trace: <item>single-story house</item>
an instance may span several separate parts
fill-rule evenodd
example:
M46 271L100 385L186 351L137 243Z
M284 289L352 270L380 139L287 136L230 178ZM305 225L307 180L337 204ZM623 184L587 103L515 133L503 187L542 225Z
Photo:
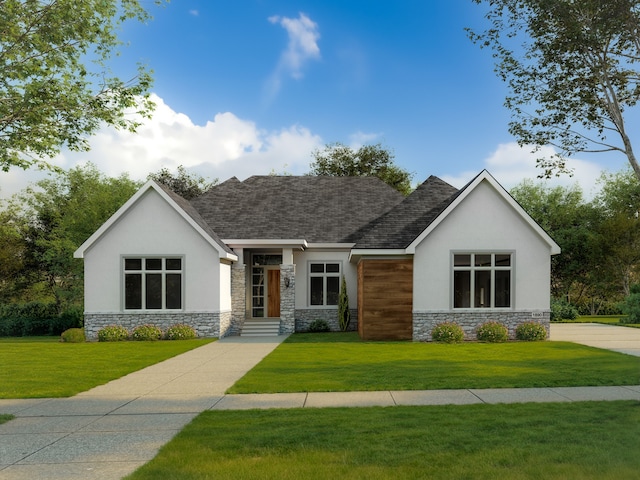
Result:
M74 253L85 262L85 328L88 338L96 339L99 328L118 323L130 329L148 322L164 328L177 323L191 324L200 336L220 337L254 332L281 334L307 330L313 320L322 319L338 331L337 306L342 277L346 281L353 327L365 339L431 340L431 330L438 324L450 320L463 327L467 339L474 339L477 326L492 319L506 325L513 339L517 324L534 319L548 326L550 311L550 259L561 249L486 170L459 190L432 175L406 198L376 177L282 176L254 176L242 181L233 177L189 202L156 182L149 181Z

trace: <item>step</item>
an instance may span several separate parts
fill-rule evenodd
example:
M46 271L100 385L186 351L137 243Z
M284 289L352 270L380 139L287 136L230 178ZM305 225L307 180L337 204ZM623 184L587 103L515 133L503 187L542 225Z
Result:
M279 334L280 324L279 320L252 320L244 322L241 333L241 336L255 336L253 337L262 336L276 336Z

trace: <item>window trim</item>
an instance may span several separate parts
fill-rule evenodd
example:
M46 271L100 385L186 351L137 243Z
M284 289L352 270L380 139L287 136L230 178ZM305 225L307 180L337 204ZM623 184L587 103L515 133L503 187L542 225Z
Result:
M483 311L500 310L498 311L513 310L515 307L515 250L467 250L451 251L450 260L450 306L451 310L460 311ZM475 306L475 272L482 272L480 271L490 272L491 291L489 295L491 301L491 305L487 307ZM470 272L470 285L469 283L470 306L466 307L455 307L455 272L465 271ZM495 273L498 271L510 271L509 286L509 306L499 307L495 306ZM476 255L491 255L491 266L476 266L474 260ZM470 255L470 266L455 267L455 255ZM495 255L510 255L510 265L506 267L495 265Z
M177 312L184 311L185 307L185 255L121 255L121 310L128 313L139 312ZM143 278L147 274L161 274L161 308L146 308L146 283ZM131 273L138 273L142 276L141 289L141 308L126 308L127 295L126 286L126 275ZM167 275L171 274L180 274L180 308L167 308L166 303L167 299L166 290ZM126 270L126 260L133 260L141 260L141 270ZM181 269L166 269L166 261L169 259L180 259L181 263ZM154 259L161 259L161 269L146 269L146 261Z
M327 304L327 283L326 279L329 277L338 278L338 296L340 290L343 272L343 262L340 260L307 260L307 308L328 309L337 309L339 301L335 304ZM311 285L311 278L323 278L323 304L312 304ZM311 266L316 264L323 264L325 272L319 273L311 273ZM338 265L338 272L326 272L326 264L334 264Z

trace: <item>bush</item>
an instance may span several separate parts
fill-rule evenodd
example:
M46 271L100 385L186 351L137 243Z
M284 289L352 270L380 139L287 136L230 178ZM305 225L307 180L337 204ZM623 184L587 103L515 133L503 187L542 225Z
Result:
M185 324L177 324L169 327L165 333L165 338L168 340L177 340L192 339L197 337L196 333L194 329L190 326Z
M630 291L630 295L626 297L620 306L622 311L626 316L620 319L620 323L631 324L635 324L640 323L640 284L631 285Z
M86 341L85 336L84 330L81 328L71 328L64 331L61 335L61 341L67 343L82 343Z
M495 343L506 342L508 339L508 331L506 327L498 322L494 321L490 321L481 325L477 330L477 339L480 341Z
M457 324L452 322L445 322L437 325L433 328L431 335L434 342L449 343L461 343L464 339L464 332L462 328Z
M578 316L578 310L570 303L563 299L557 300L555 299L551 301L551 312L550 317L551 321L572 320L576 319Z
M328 324L325 320L319 319L315 319L309 326L309 332L329 332L330 328Z
M526 341L539 341L546 340L547 336L547 331L545 327L541 324L533 321L528 321L530 322L525 322L517 326L516 331L516 339Z
M140 341L156 341L161 339L163 335L162 330L158 327L154 325L148 324L143 324L145 325L140 325L134 328L131 337L133 340Z
M24 336L47 335L58 335L67 328L55 328L55 323L58 317L58 306L53 303L32 302L24 304L6 304L0 306L0 336Z
M124 341L129 339L129 333L125 327L118 325L111 325L98 330L98 341L103 342Z

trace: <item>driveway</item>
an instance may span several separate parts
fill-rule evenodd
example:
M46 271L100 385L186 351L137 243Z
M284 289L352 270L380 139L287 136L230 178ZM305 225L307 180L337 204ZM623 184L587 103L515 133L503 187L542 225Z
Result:
M567 341L610 350L636 356L640 356L640 328L634 328L617 326L594 323L562 323L560 324L552 323L550 329L550 340L555 341Z

